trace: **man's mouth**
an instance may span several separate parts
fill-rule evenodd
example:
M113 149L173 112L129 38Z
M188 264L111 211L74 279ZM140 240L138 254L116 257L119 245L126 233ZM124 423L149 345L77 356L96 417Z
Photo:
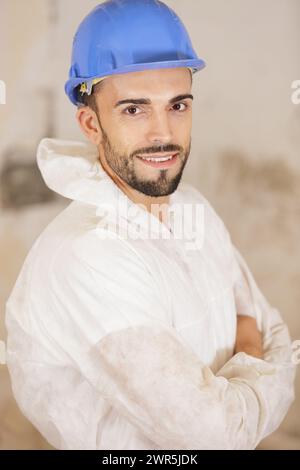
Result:
M178 152L174 154L167 154L162 156L160 155L146 155L148 156L137 155L137 159L138 158L145 164L152 167L159 168L167 168L175 164L178 158Z

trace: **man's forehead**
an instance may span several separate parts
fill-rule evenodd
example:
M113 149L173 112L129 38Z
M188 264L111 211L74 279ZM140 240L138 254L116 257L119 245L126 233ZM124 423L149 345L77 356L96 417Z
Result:
M188 69L180 69L171 69L149 70L146 71L112 75L104 79L105 85L102 89L107 91L106 95L112 99L121 99L128 96L128 92L133 97L145 97L153 95L153 99L164 99L173 97L174 93L178 92L177 94L188 92L191 84L190 73Z

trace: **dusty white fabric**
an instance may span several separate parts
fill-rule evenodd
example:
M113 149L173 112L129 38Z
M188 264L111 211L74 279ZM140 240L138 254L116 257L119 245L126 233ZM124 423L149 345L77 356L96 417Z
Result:
M96 158L95 148L79 142L44 139L39 145L37 161L46 184L55 191L73 200L48 226L36 240L25 261L6 306L6 323L8 331L7 359L15 397L21 409L52 445L62 449L254 449L260 440L278 427L294 398L293 384L295 369L291 361L290 337L287 328L278 311L270 306L258 288L243 258L233 245L225 226L203 195L188 184L181 183L170 199L171 207L180 207L184 204L200 204L204 209L204 242L198 246L190 226L185 239L155 238L161 229L166 234L175 233L171 216L167 225L129 201L103 170ZM264 337L265 360L256 359L244 353L233 355L237 313L255 316ZM116 228L114 215L109 207L121 207L120 224L137 232L133 238L122 237ZM151 218L151 238L140 237L138 227L145 227ZM194 242L197 249L189 249Z

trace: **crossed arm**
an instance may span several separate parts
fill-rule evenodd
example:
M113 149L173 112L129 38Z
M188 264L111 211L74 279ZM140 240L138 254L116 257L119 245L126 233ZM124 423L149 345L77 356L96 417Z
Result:
M290 340L288 330L277 310L270 307L258 289L243 259L237 254L253 298L254 316L237 315L237 334L234 355L215 375L189 350L182 343L179 336L172 330L155 326L146 326L124 329L108 335L99 342L92 353L100 368L98 385L99 389L113 406L160 448L171 449L254 449L262 439L275 430L280 424L294 398L293 384L295 369L290 359Z
M56 272L57 279L54 286L53 297L58 318L65 317L68 310L71 320L76 314L80 319L84 315L86 325L94 324L93 338L102 338L94 340L82 364L82 371L100 394L109 404L160 449L254 449L260 441L279 426L294 398L293 386L295 367L291 362L291 344L288 330L278 311L268 304L258 289L247 267L236 252L236 256L250 291L252 302L249 308L244 295L245 284L236 290L237 302L237 312L244 315L243 319L238 316L237 341L233 356L215 375L183 341L177 331L158 319L163 315L160 296L154 297L155 289L153 277L136 258L125 258L131 256L112 242L116 259L111 256L112 250L107 249L99 256L90 258L84 263L73 258ZM117 266L117 278L108 282L106 257ZM70 291L67 307L60 286L67 286ZM128 284L135 295L128 295ZM101 305L101 322L97 319ZM87 326L87 338L91 331ZM81 333L82 323L77 336Z

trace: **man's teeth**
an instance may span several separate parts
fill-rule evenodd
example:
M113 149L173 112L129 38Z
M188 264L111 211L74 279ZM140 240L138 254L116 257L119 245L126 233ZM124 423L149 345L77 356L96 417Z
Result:
M172 159L174 155L174 154L169 156L159 158L157 157L155 158L147 157L140 156L138 157L144 159L142 160L157 162L164 162Z

